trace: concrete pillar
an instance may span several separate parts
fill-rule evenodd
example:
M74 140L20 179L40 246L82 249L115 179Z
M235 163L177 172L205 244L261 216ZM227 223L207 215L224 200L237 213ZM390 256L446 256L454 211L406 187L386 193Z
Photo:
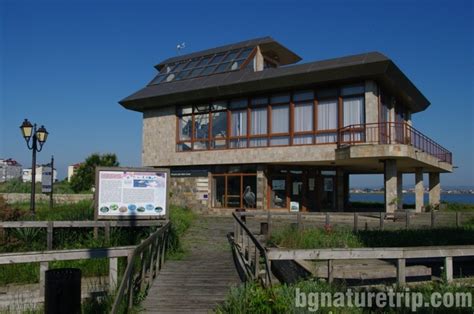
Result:
M397 189L397 165L395 159L388 159L384 161L384 180L385 208L387 213L392 213L396 211L397 205L398 196Z
M257 183L256 204L256 208L259 209L263 209L267 208L266 203L266 192L267 180L264 169L264 166L258 166L257 169Z
M341 169L337 169L336 174L337 178L336 179L336 196L337 200L336 201L337 211L341 211L340 212L344 211L345 195L345 178L344 171Z
M416 168L415 171L415 196L416 212L422 212L424 209L424 196L423 175L423 169L421 168Z
M397 192L398 198L397 209L399 210L403 210L403 173L401 172L397 172Z
M430 172L429 175L429 203L432 208L436 208L439 206L440 202L440 195L441 191L440 182L440 173L438 172Z

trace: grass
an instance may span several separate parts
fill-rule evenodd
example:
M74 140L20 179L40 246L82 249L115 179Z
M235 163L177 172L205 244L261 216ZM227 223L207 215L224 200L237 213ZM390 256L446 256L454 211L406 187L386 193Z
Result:
M472 222L467 224L461 228L447 228L425 229L401 230L362 230L355 233L351 230L346 228L333 228L329 227L323 228L308 228L300 230L293 226L289 226L274 230L268 244L293 249L334 248L378 247L398 247L421 246L458 245L470 245L474 244L474 219Z
M309 307L296 307L296 292L304 293L308 296L309 293L331 293L334 297L336 292L345 293L348 289L343 285L330 285L323 281L318 281L308 280L289 285L276 285L272 288L266 289L254 283L247 283L231 289L224 303L216 309L216 313L231 313L235 314L254 313L305 313L309 312L326 313L412 313L411 309L402 303L403 308L376 308L375 306L366 308L348 307L336 307L334 303L330 306L324 307L322 303L314 302L314 305ZM437 292L442 294L446 292L457 293L455 292L470 293L474 292L472 287L464 285L449 285L437 283L428 283L409 288L413 292L419 292L423 297L423 302L429 302L432 293ZM440 307L438 308L430 307L428 308L419 308L417 313L460 313L472 313L473 308L450 308ZM394 292L406 292L400 287L394 289ZM372 288L370 292L380 292L380 289ZM368 291L363 288L358 288L358 291Z
M195 214L188 208L170 205L170 220L172 224L170 232L170 248L168 251L168 258L174 260L179 260L183 258L187 253L184 247L181 239L192 223L195 218Z

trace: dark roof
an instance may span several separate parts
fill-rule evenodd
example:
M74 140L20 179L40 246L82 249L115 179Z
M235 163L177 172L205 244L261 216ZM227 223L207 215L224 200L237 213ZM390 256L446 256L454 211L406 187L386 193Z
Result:
M233 97L280 90L321 85L327 85L338 82L350 82L367 79L373 79L380 83L384 89L398 97L404 104L414 112L418 112L426 109L430 103L424 96L390 59L377 51L361 54L326 60L275 68L271 68L256 72L249 70L243 70L163 84L148 86L120 101L121 105L130 110L143 111L150 108L189 103L195 101L205 101L211 99Z
M264 55L276 56L281 65L285 65L295 63L301 60L300 57L279 43L271 37L267 36L267 37L258 38L244 41L227 45L187 54L169 58L154 66L159 70L165 65L194 58L218 53L241 48L254 47L259 46Z

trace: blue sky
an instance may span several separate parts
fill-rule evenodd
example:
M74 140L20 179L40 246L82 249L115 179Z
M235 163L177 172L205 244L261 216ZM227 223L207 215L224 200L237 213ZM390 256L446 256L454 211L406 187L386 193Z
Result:
M0 0L0 158L13 157L27 167L31 162L31 154L26 148L18 128L24 118L46 126L51 135L43 150L38 156L39 162L46 162L53 153L57 162L60 178L66 177L66 165L81 161L92 152L115 152L122 165L139 166L141 155L141 114L125 110L117 102L145 85L155 74L154 64L176 54L176 43L186 42L185 53L256 37L270 35L300 55L305 62L371 51L380 51L392 59L433 104L426 111L413 117L415 127L452 151L457 168L454 173L441 176L443 185L474 185L473 94L473 44L473 1L376 1L181 1L46 1ZM381 178L357 177L350 183L358 186L381 184Z

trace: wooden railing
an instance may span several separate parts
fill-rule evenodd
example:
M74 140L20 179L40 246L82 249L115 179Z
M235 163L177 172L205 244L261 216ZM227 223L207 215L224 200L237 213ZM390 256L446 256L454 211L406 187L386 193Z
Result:
M452 153L448 150L405 122L385 122L381 123L372 123L351 125L338 129L338 146L351 145L359 143L382 144L401 144L410 145L424 152L437 158L441 161L452 164Z
M340 260L374 259L387 259L396 260L397 274L397 284L405 284L406 280L406 259L424 259L443 258L445 266L445 279L449 284L453 279L453 257L459 257L474 256L474 245L463 245L461 246L441 246L431 247L427 246L421 247L403 247L395 248L391 247L381 248L362 248L340 249L298 249L290 250L269 248L267 254L269 261L282 260L326 260L328 264L328 272L327 277L329 282L333 281L334 277L333 260Z
M47 250L53 250L54 228L93 228L94 232L94 237L97 238L98 236L99 229L103 228L106 242L110 239L110 230L114 227L143 227L160 226L166 223L162 220L145 220L141 221L125 220L119 221L0 221L0 230L5 229L41 228L47 229L46 240Z
M269 261L267 257L267 253L265 248L247 227L243 220L241 218L241 213L233 213L234 223L234 231L233 238L231 238L231 245L237 259L236 263L238 263L240 267L245 273L246 280L257 281L266 286L271 286L272 283L270 267Z
M165 255L169 245L169 240L170 222L168 222L128 253L127 259L127 266L115 296L114 302L112 307L111 314L122 312L123 307L125 307L125 311L133 306L133 297L135 293L144 292L148 287L157 275L165 261ZM136 264L140 265L138 268Z

